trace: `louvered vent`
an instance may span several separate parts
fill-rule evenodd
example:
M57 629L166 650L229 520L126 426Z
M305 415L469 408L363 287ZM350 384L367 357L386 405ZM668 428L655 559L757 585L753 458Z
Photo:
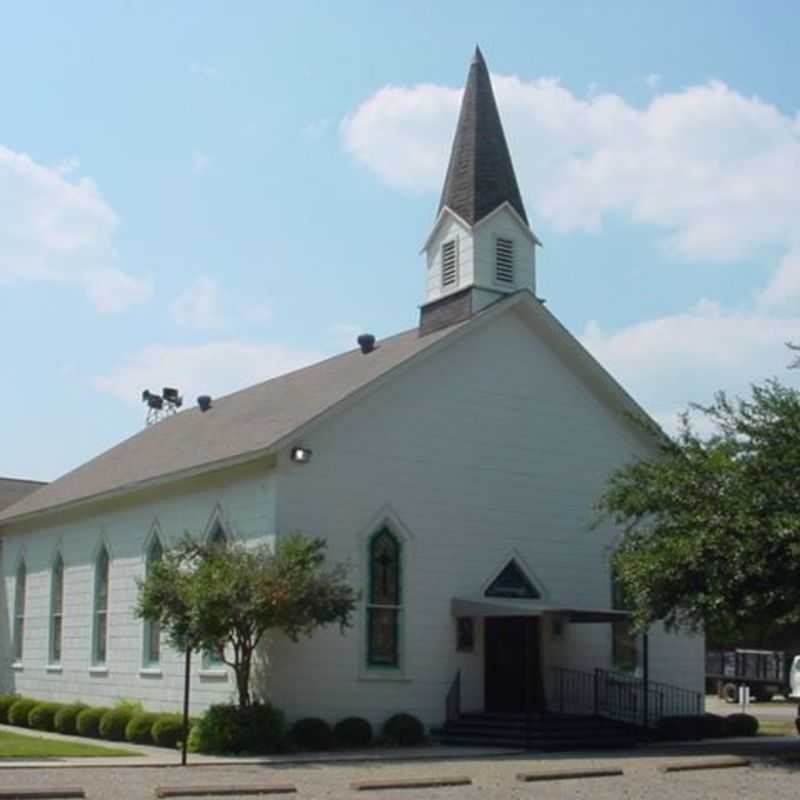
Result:
M497 282L507 284L514 284L514 244L513 240L502 238L497 238L496 243L496 269L495 276Z
M455 239L443 243L441 254L441 265L442 287L444 288L455 285L458 279L457 241Z

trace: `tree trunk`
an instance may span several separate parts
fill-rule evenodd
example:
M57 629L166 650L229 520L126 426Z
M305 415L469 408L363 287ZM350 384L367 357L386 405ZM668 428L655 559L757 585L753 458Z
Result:
M239 705L242 707L247 707L251 704L251 700L249 686L251 659L252 654L249 648L242 647L241 657L235 668L237 687L239 698Z

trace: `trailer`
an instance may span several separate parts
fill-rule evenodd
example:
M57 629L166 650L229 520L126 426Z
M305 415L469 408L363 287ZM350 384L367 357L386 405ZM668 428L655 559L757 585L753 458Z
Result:
M773 695L779 694L788 698L800 695L800 656L791 656L782 651L753 650L749 649L709 650L706 655L706 674L707 686L721 698L730 703L738 702L740 688L747 687L753 699L760 702L766 702L772 699Z

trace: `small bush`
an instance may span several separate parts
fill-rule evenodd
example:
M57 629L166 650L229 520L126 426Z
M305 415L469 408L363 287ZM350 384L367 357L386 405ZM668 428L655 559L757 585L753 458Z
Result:
M0 694L0 724L8 724L8 714L10 707L21 698L17 695L11 694Z
M277 752L285 745L287 726L283 712L271 705L258 703L245 708L229 704L211 706L191 730L189 745L191 751L209 753L243 753L264 754Z
M663 717L658 721L657 731L660 737L667 740L696 740L702 738L703 732L702 722L700 716L687 715L685 716L673 716Z
M39 702L29 698L18 698L10 707L8 711L8 720L9 724L21 727L29 727L28 719L30 712Z
M57 712L63 707L61 703L38 703L30 712L28 718L29 727L36 730L51 732L54 731L54 719Z
M373 732L371 724L365 719L358 717L348 717L338 722L334 727L334 738L337 746L347 748L356 748L367 747L372 742Z
M182 741L183 735L183 720L181 715L175 714L162 714L158 716L151 729L151 733L153 741L157 746L175 749L178 743Z
M62 706L56 713L54 717L54 730L59 733L69 735L75 735L77 732L76 724L79 713L87 707L85 704L76 704Z
M76 722L76 730L79 735L94 738L99 738L100 734L99 728L101 720L110 709L99 707L88 707L79 712Z
M748 714L742 713L736 713L727 716L724 721L727 735L737 737L754 736L758 733L759 723L757 718Z
M125 736L125 731L128 724L133 715L132 711L124 707L118 707L107 711L102 717L99 724L99 733L101 738L111 741L123 741Z
M700 731L702 738L721 738L727 735L725 720L722 716L711 713L706 713L700 717Z
M292 725L290 736L293 743L298 747L305 750L316 751L330 750L333 746L333 734L330 726L324 719L309 717L297 721Z
M141 711L132 715L125 729L125 740L132 743L139 744L153 744L152 728L161 716L154 713L141 712Z
M410 714L400 713L391 717L384 723L383 730L384 737L390 742L402 746L409 746L421 743L424 739L425 735L424 726L418 718Z
M145 712L141 702L130 698L120 698L115 705L114 708L118 710L128 710L132 715Z

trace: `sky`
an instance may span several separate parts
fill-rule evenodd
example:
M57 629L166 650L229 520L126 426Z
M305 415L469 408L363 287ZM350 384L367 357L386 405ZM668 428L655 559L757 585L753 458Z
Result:
M141 391L174 384L192 404L198 394L221 395L352 347L360 331L384 336L415 326L423 295L424 261L419 252L433 224L465 77L476 42L486 57L529 218L542 246L537 263L538 293L562 322L668 431L689 403L709 403L718 389L739 395L772 376L800 388L800 370L788 370L787 340L800 341L800 13L794 1L746 2L416 2L74 2L4 3L0 37L0 475L52 480L143 427Z

